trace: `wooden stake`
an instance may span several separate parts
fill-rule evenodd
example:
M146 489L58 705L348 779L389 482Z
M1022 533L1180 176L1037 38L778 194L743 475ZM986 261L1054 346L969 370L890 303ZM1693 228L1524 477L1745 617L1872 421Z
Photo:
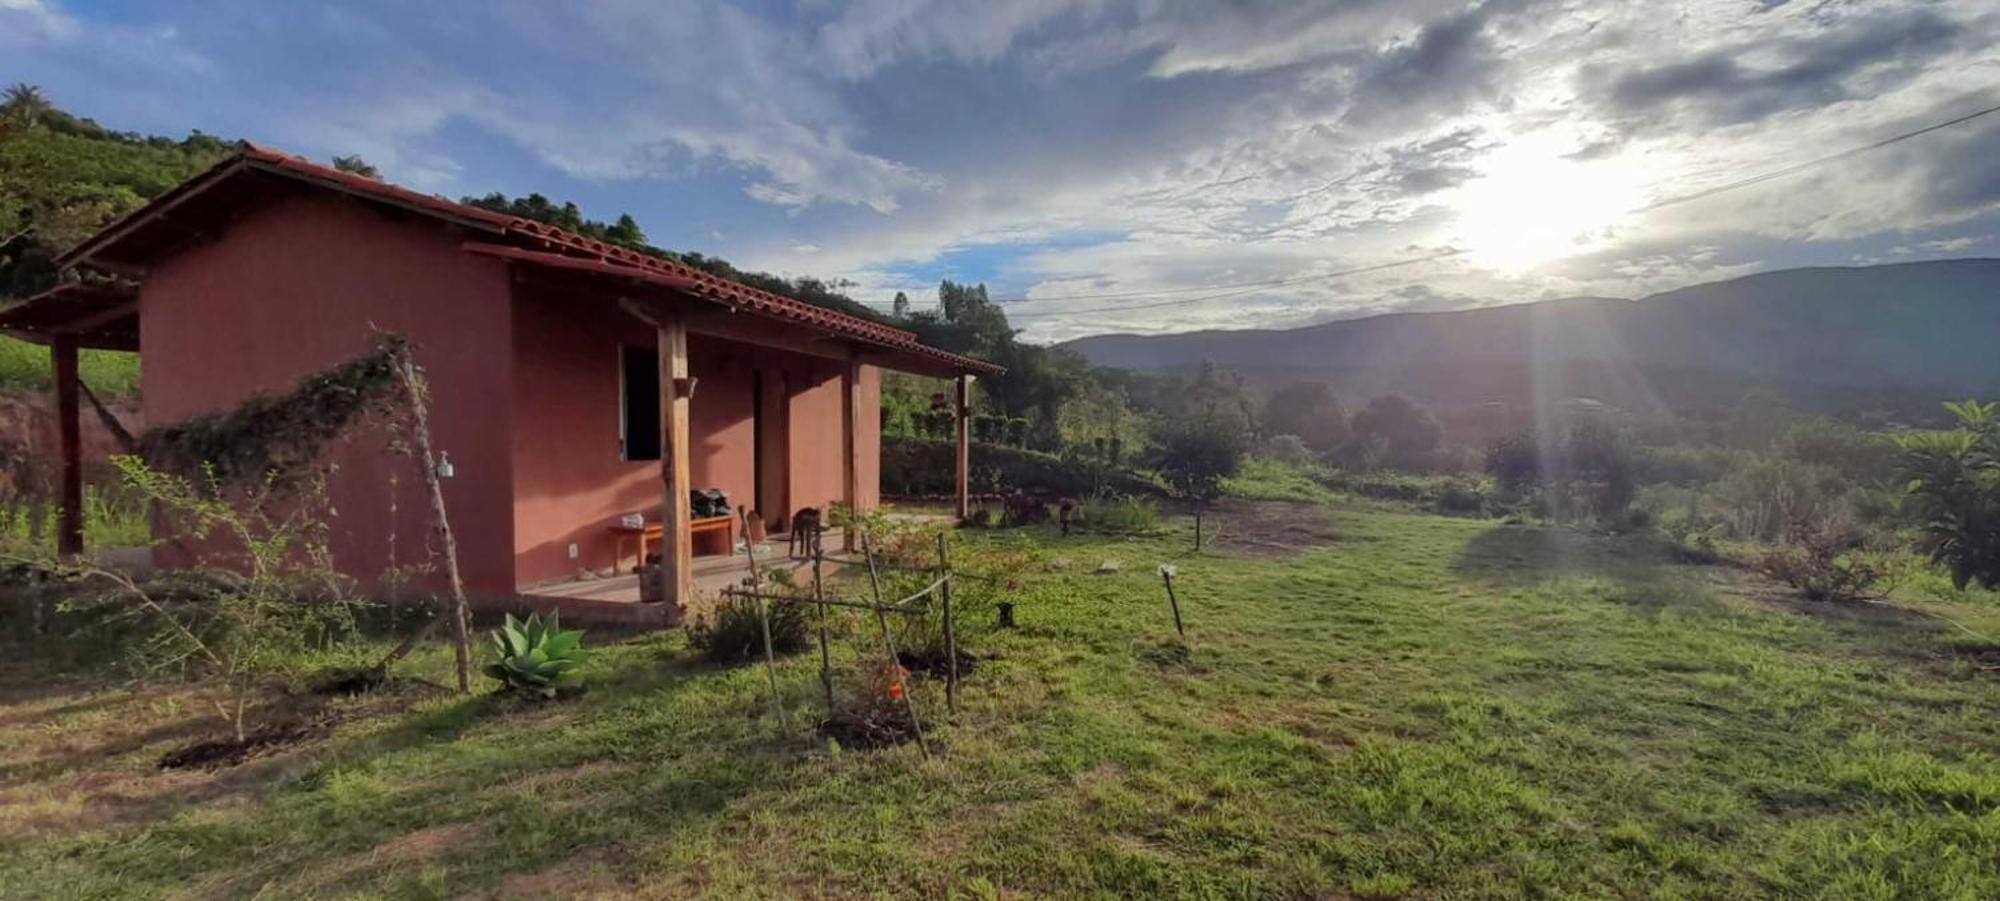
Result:
M898 659L886 612L882 605L882 597L876 565L869 534L866 530L859 530L860 540L867 566L878 621L892 674L901 693L921 750L926 758L931 756L923 734L912 694L903 677L903 670Z
M819 619L818 624L819 641L822 661L821 678L829 718L833 716L836 710L833 681L830 663L828 608L825 602L822 572L823 552L815 547L813 555L813 591Z
M1185 643L1185 631L1173 584L1173 571L1170 567L1162 566L1160 572L1170 603L1177 632Z
M427 486L433 524L438 534L452 602L450 616L453 632L459 689L461 693L469 693L471 657L469 634L469 607L461 577L454 534L450 525L432 446L428 422L427 403L419 375L409 349L399 351L395 367L410 408L410 430Z
M768 602L759 595L757 600L765 661L772 692L773 705L776 710L780 728L781 737L789 738L791 733L787 716L779 691L779 682L775 662L775 658L768 617Z
M951 572L948 553L948 543L946 535L941 532L937 535L940 575L944 582L940 587L940 594L947 655L947 704L949 712L956 713L956 697L959 677L952 598Z

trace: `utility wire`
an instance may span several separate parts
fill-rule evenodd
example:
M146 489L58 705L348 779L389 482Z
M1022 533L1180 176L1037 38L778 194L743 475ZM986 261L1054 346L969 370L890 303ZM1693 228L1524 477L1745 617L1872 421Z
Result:
M1329 273L1319 273L1280 280L1232 285L1115 294L1079 295L1043 299L1013 298L991 301L995 303L1026 302L1059 302L1076 300L1165 295L1195 291L1229 289L1220 293L1147 304L1102 307L1078 310L1008 311L1009 320L1054 315L1073 315L1144 310L1183 305L1243 295L1267 289L1404 267L1461 255L1463 249L1452 249L1415 258ZM1720 185L1652 202L1632 209L1627 213L1642 213L1709 197L1792 175L1825 164L1842 160L1966 123L2000 111L2000 105L1994 105L1954 118L1863 145L1790 165Z

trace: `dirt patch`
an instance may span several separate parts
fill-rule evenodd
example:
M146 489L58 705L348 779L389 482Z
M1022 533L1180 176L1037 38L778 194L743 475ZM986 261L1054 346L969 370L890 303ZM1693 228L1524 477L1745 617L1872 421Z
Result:
M913 741L917 738L917 729L903 707L885 705L880 707L843 711L819 724L818 731L848 749L874 749L890 747Z
M1340 539L1332 525L1327 508L1319 504L1279 501L1251 501L1228 499L1215 505L1209 515L1218 527L1216 541L1219 546L1257 557L1281 557L1334 543Z
M944 679L950 675L950 659L944 652L924 652L904 650L897 653L898 662L912 675ZM979 659L965 650L958 650L957 672L960 679L964 679L972 673Z
M172 750L161 757L159 764L160 769L211 769L238 765L255 756L270 753L317 737L330 731L331 724L324 722L273 724L249 733L243 740L225 739L201 741Z

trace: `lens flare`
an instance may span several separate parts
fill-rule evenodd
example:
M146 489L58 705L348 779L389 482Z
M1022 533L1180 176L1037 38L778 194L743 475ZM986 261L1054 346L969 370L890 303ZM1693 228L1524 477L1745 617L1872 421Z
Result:
M1629 161L1618 159L1580 160L1566 155L1569 146L1549 140L1531 138L1516 140L1487 155L1478 166L1479 175L1456 190L1449 204L1457 215L1452 235L1476 265L1516 273L1589 250L1605 242L1642 201L1642 172Z

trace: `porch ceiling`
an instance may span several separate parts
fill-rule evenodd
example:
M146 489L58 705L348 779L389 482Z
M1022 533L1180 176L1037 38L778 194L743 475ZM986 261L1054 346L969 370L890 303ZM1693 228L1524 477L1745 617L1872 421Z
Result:
M93 281L68 283L0 310L0 331L38 344L50 344L65 338L84 348L132 351L139 350L139 323L136 288L122 281Z

